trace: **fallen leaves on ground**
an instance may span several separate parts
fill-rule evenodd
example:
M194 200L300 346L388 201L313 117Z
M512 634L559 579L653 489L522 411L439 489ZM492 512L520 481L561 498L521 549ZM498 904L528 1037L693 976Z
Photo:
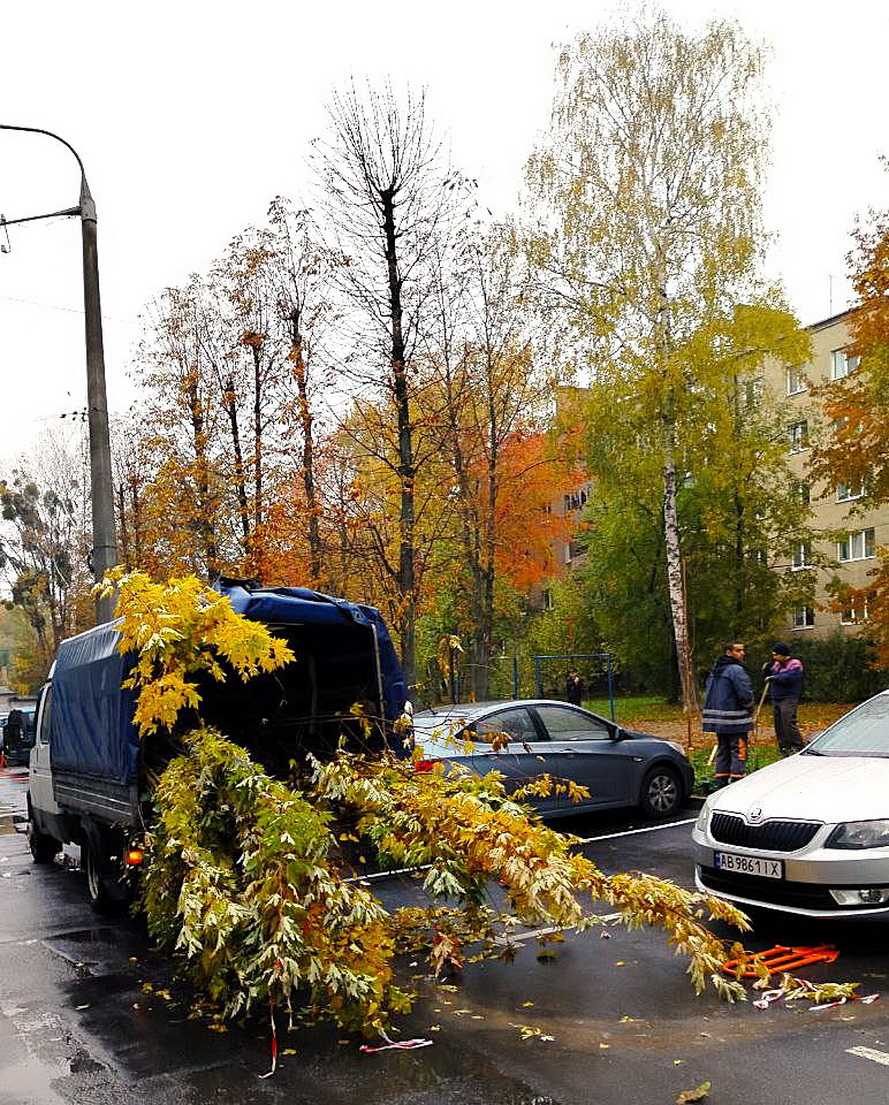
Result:
M681 1092L676 1099L676 1105L688 1105L691 1103L702 1101L709 1095L712 1083L708 1080L703 1082L695 1088Z
M538 1039L545 1042L552 1042L555 1038L551 1035L545 1034L540 1027L509 1022L509 1026L518 1030L522 1040L534 1039Z

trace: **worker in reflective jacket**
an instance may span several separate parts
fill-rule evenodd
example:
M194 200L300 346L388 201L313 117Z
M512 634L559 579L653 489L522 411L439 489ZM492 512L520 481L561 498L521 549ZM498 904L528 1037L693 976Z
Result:
M748 735L754 724L753 713L754 695L750 678L743 663L746 653L744 644L739 642L726 643L723 655L717 659L707 679L703 715L703 731L715 733L717 740L715 776L718 785L725 785L745 775Z

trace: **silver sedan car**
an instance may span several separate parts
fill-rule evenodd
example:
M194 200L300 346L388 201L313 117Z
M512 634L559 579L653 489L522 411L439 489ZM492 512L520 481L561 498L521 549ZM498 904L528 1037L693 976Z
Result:
M460 764L479 775L495 770L502 773L507 790L512 790L545 773L586 786L590 798L576 804L561 794L535 800L530 804L547 820L597 810L638 805L649 818L665 818L678 812L693 787L694 772L680 745L645 733L629 730L582 708L561 702L541 699L448 705L417 713L413 718L415 742L423 748L423 758L415 763L416 770L431 770L437 765Z
M820 918L889 916L889 691L885 691L848 713L797 754L769 766L709 796L693 830L697 888L740 904Z

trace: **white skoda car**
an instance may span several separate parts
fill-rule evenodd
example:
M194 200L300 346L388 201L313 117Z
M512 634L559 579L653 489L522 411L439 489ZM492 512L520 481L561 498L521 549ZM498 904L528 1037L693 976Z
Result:
M758 771L709 796L693 830L697 887L738 904L822 918L841 918L889 915L889 691L882 692L844 716L797 754Z

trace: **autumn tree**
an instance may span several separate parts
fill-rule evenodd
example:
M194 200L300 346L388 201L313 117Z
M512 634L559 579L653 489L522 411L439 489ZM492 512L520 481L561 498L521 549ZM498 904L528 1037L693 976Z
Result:
M396 624L407 681L414 682L417 596L416 504L417 454L415 437L416 339L428 298L431 245L447 230L456 188L427 114L424 95L408 94L400 100L388 86L379 91L369 87L363 95L352 85L334 96L329 107L330 135L316 146L316 166L323 195L323 210L332 244L346 261L341 268L341 286L352 308L354 341L344 356L343 368L358 389L378 393L382 409L391 409L396 427L383 461L397 477L399 490L397 583L401 608Z
M716 318L730 317L734 304L757 299L756 269L761 250L760 188L766 147L766 123L759 105L761 54L731 22L713 21L699 34L687 33L663 12L646 10L632 23L582 35L561 52L550 136L529 162L528 179L539 208L539 222L530 244L545 302L567 315L575 332L575 364L588 365L618 409L633 408L644 434L647 466L658 470L664 560L671 619L685 707L697 708L678 499L687 470L684 433L701 399L700 366L684 354L693 338Z
M141 499L145 561L172 571L188 568L208 575L218 570L221 562L219 520L222 489L217 452L220 411L216 399L216 384L202 341L203 299L206 293L203 281L196 275L184 288L168 288L149 306L133 373L142 395L133 416L138 419L144 458L152 473Z
M843 482L863 492L854 509L860 513L889 503L889 211L873 212L856 226L848 263L856 301L848 321L852 342L846 353L857 369L841 380L831 382L818 390L826 418L824 434L814 442L810 470L813 478L823 480L831 487ZM856 605L868 608L869 630L878 644L877 661L881 667L889 667L889 554L885 547L878 550L879 564L865 588L852 588L836 578L831 589L840 608Z
M790 471L781 396L766 393L759 375L764 356L777 354L789 363L801 363L808 355L808 340L776 295L770 301L739 306L724 316L715 316L674 353L694 383L694 394L676 410L681 479L676 494L677 523L682 537L690 636L707 659L728 634L747 641L765 638L788 609L812 601L813 574L792 571L792 548L813 542L809 507ZM671 603L664 551L662 465L646 405L627 392L623 374L606 366L587 391L578 391L563 417L583 427L581 451L595 480L582 540L588 554L580 572L592 611L608 648L651 687L674 690L665 674L676 661L670 650Z
M334 292L337 270L345 263L342 256L324 246L308 211L279 196L272 203L268 213L274 256L275 301L280 323L284 328L290 373L284 412L288 452L296 444L303 519L301 526L308 551L308 583L317 587L325 581L324 509L319 481L319 398L334 381L337 348L336 335L344 311Z
M552 571L551 544L558 535L558 519L544 509L562 491L568 468L547 444L543 431L552 413L553 379L535 357L536 319L530 295L528 269L510 226L474 227L459 234L435 255L433 292L428 324L423 334L424 372L430 379L429 404L436 409L429 431L450 468L455 529L461 549L454 575L467 600L465 640L471 693L480 699L489 695L491 657L494 646L495 600L498 578L526 592Z
M91 549L88 470L83 436L75 431L69 437L58 432L44 434L34 455L0 480L0 508L3 520L0 529L0 569L4 574L13 605L21 609L36 638L34 652L27 660L28 680L32 685L46 674L61 640L91 623L89 548Z

